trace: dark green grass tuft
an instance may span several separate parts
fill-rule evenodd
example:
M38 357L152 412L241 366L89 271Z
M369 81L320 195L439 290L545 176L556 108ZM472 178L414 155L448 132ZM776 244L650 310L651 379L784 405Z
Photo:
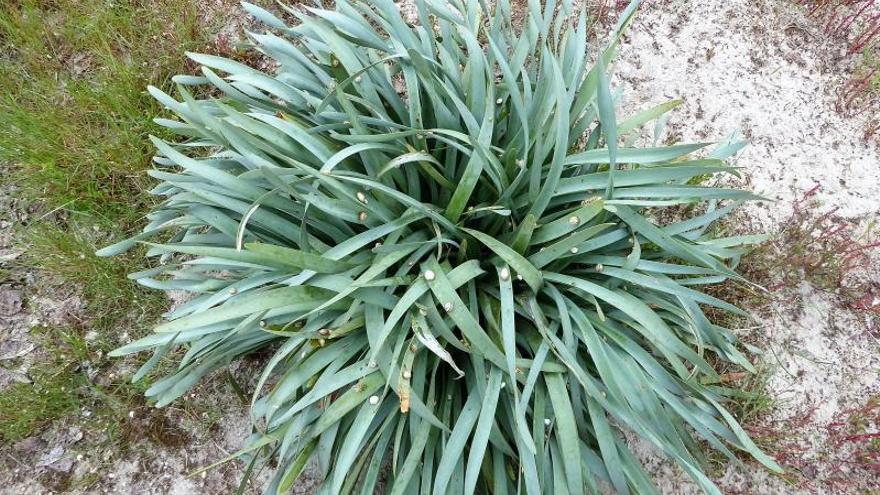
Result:
M0 442L14 442L30 436L43 427L58 419L74 413L78 410L80 401L75 392L78 380L76 375L45 369L31 373L33 384L22 383L13 385L0 395Z
M167 299L162 295L133 284L126 276L133 268L143 266L130 256L109 260L94 255L95 247L108 238L115 237L119 233L102 231L74 222L67 222L62 229L55 223L42 223L30 227L26 233L29 244L25 261L67 284L73 284L81 291L85 305L85 320L83 324L96 331L112 345L118 343L120 334L128 333L134 336L142 334L167 304Z
M176 424L169 412L146 407L143 394L149 383L132 384L126 374L111 370L112 362L105 357L112 344L105 339L86 339L81 330L75 328L41 327L34 330L34 338L40 345L43 355L29 373L34 383L14 385L0 393L0 442L13 442L39 434L55 425L77 423L87 437L83 445L94 447L100 446L102 451L109 447L116 451L124 450L130 442L148 440L158 444L180 446L187 440L187 433Z

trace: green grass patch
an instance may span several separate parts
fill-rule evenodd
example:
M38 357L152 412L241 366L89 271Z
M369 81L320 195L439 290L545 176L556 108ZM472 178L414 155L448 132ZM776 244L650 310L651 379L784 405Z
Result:
M127 440L147 439L160 444L180 445L187 434L171 422L167 412L147 407L142 395L150 382L132 384L127 375L110 371L113 363L105 354L115 345L102 338L87 340L79 328L40 327L32 331L45 355L29 372L34 383L13 385L0 394L0 442L13 442L38 434L55 424L61 424L77 415L83 417L84 421L76 421L87 435L91 434L85 445L125 448Z
M127 276L132 270L143 266L142 262L134 256L126 256L111 260L94 256L95 250L109 242L109 238L114 237L119 233L105 231L84 225L74 222L67 222L63 229L54 223L43 223L32 226L25 232L29 245L25 259L27 263L47 272L62 283L75 285L84 297L86 324L89 328L99 332L111 345L119 343L118 335L125 332L134 336L143 334L168 304L164 295L132 283Z
M4 171L0 182L12 185L25 204L36 207L40 219L22 227L18 234L26 252L22 262L43 272L40 290L60 289L83 297L85 308L62 327L34 329L41 354L28 374L34 383L13 385L0 393L0 442L17 441L73 419L83 411L88 411L83 430L106 432L105 442L114 443L123 438L150 438L162 443L179 443L183 435L168 423L167 414L143 407L146 384L133 385L121 372L111 378L116 363L107 359L105 354L129 336L135 338L154 321L167 304L165 297L132 284L125 274L143 265L131 263L139 254L108 260L93 256L96 249L135 231L152 200L143 192L150 182L144 171L151 167L152 148L147 135L163 133L152 121L162 110L145 89L149 84L168 89L172 74L192 71L182 53L186 50L205 51L212 31L204 28L193 0L11 0L0 5L0 159ZM131 410L138 411L134 419L128 417Z
M79 329L52 327L38 327L32 331L44 354L29 372L33 384L15 384L0 394L0 441L16 441L38 433L55 422L79 413L85 409L90 424L100 424L100 430L106 432L109 438L113 437L114 427L125 413L118 407L127 398L136 399L144 386L124 383L107 386L97 385L90 380L89 371L95 369L108 346L100 341L88 342Z
M52 369L43 369L31 373L33 384L14 384L0 395L0 442L14 442L30 436L53 421L78 412L80 401L75 392L79 381L78 376Z
M151 121L160 108L145 91L147 85L167 86L170 75L186 69L182 51L205 45L205 37L199 25L195 2L188 0L105 1L61 0L54 2L14 0L0 7L0 37L5 48L0 60L5 68L0 74L0 159L13 164L15 173L6 177L21 186L26 197L44 202L50 208L59 207L88 214L115 223L133 221L144 206L145 196L140 193L153 150L146 136L157 129Z

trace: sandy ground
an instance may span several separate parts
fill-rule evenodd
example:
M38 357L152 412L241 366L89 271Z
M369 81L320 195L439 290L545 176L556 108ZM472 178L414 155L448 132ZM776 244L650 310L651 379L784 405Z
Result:
M625 87L624 108L639 109L677 97L685 100L670 120L669 134L683 142L716 140L738 130L752 143L735 158L752 189L773 201L750 205L743 230L775 232L783 227L795 201L817 185L822 210L838 208L838 214L865 226L880 219L880 157L875 144L862 141L864 121L840 116L834 109L835 96L846 74L838 69L849 61L840 58L839 44L826 39L814 24L786 2L763 0L685 0L647 3L634 22L615 70L619 82ZM725 494L864 493L879 486L877 477L847 466L847 447L834 445L828 434L833 424L880 392L880 343L865 328L863 316L839 305L835 297L804 284L789 291L773 308L757 308L760 327L753 330L768 350L764 360L772 371L768 390L777 403L760 424L784 433L774 453L793 467L793 482L786 483L753 468L724 470L717 481ZM654 457L646 447L642 455L664 494L700 493L683 473ZM880 281L878 273L867 273L876 282Z
M842 117L833 110L846 62L818 31L813 20L804 18L785 0L674 0L647 2L631 28L615 70L615 83L624 86L624 114L676 97L686 100L670 119L669 136L680 141L718 140L739 129L753 143L736 158L752 188L773 200L750 207L742 225L745 231L773 231L782 227L794 201L818 184L823 208L840 207L839 213L864 225L880 218L880 156L875 145L861 142L864 121ZM840 306L833 294L819 292L805 284L791 290L774 308L755 308L761 326L751 330L768 350L764 358L772 372L769 388L776 401L773 410L754 427L785 434L774 445L795 472L790 481L770 476L753 466L720 468L715 476L724 494L865 493L879 482L846 465L848 450L833 443L831 425L879 393L880 343L865 328L863 316ZM45 476L52 476L52 465L62 459L69 472L81 474L100 467L102 480L84 493L227 493L233 491L240 471L234 466L209 472L205 478L186 476L196 467L206 465L238 447L250 430L242 408L234 408L207 437L191 431L192 442L180 448L134 445L124 456L90 464L69 455L76 451L77 431L66 431L19 446L47 462L40 470ZM38 319L54 316L64 301L37 300L21 302L22 293L9 290L2 297L17 316L8 331L20 336ZM650 448L640 444L637 451L664 494L700 493L678 469L654 455ZM0 488L0 493L45 493L48 488L25 471L13 475L14 483ZM0 224L0 257L17 255L6 233L7 225ZM237 13L223 36L230 36L248 22ZM61 440L65 449L59 459L52 459L52 443ZM211 0L224 12L229 12L227 0ZM15 369L0 380L22 379ZM221 408L234 403L234 399L219 397ZM313 493L306 484L297 487L296 493Z
M826 40L813 19L804 18L792 5L776 0L676 0L660 2L646 2L635 20L615 69L627 91L625 108L641 108L679 97L686 101L671 120L673 134L681 141L717 140L739 130L752 144L737 156L738 164L744 167L755 191L777 201L766 204L763 212L755 211L758 217L777 222L786 217L791 202L819 183L823 188L819 198L829 205L840 206L843 216L854 217L877 214L880 189L880 157L875 146L863 143L864 121L841 116L833 109L837 93L847 74L840 70L848 61L838 58L842 43Z

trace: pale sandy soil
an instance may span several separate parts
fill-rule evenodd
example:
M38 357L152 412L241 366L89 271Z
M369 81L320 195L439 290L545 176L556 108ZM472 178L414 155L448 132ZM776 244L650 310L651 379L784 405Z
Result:
M643 108L669 99L683 98L685 102L670 119L670 134L683 142L716 140L738 130L752 143L735 158L752 189L773 200L749 206L742 230L773 232L784 227L793 203L818 184L822 211L837 207L839 215L855 221L863 228L880 220L880 155L875 144L862 142L864 121L842 117L834 109L835 96L845 74L838 69L848 62L837 59L840 43L825 39L814 23L786 2L766 0L683 0L647 3L635 21L615 70L618 82L625 87L625 108ZM723 470L718 481L723 493L771 494L818 493L862 493L878 488L877 474L852 469L847 463L847 446L834 446L828 437L829 426L880 393L880 343L866 329L865 315L839 306L834 294L824 293L805 284L790 289L769 308L756 308L760 327L751 331L768 350L764 360L771 368L769 391L777 403L760 425L784 434L769 450L795 466L791 485L753 468ZM654 457L646 447L642 455L664 494L700 493L683 473ZM861 274L880 283L880 273Z

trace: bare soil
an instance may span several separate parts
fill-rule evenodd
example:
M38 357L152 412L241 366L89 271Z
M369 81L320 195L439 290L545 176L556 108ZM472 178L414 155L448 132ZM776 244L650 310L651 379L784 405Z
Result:
M848 118L834 111L838 92L853 62L840 52L841 41L825 37L815 22L790 3L773 0L648 1L633 24L615 70L618 82L624 87L624 108L634 110L679 97L686 101L673 115L666 138L671 141L712 141L738 130L752 143L735 158L747 185L770 200L750 205L737 228L743 232L778 232L788 227L794 205L812 190L818 215L833 210L836 217L855 226L853 231L876 240L874 226L880 218L880 155L875 142L864 141L865 117ZM860 310L844 304L838 293L819 289L804 281L779 288L760 307L751 307L759 326L742 331L766 351L762 359L771 372L767 391L776 402L770 412L745 427L789 470L784 477L774 477L748 464L744 469L726 465L715 476L724 494L869 493L880 488L879 472L861 457L871 445L844 441L839 429L849 428L852 437L858 436L857 414L880 395L880 348L876 324L880 301L874 298ZM700 493L685 475L645 447L641 455L664 494ZM864 287L880 282L875 263L859 273L847 274L867 281ZM784 245L777 256L787 256Z

